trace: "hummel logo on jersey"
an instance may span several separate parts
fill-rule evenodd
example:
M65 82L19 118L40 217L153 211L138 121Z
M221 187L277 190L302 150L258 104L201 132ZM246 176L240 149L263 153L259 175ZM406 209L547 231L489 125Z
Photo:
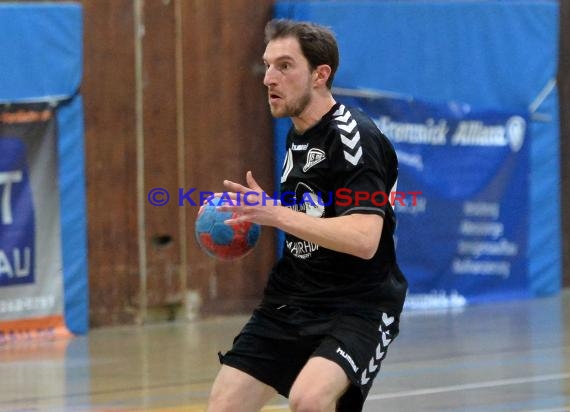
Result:
M305 165L303 168L303 172L307 172L310 168L321 162L326 158L325 154L322 150L314 148L313 148L308 151Z
M292 151L304 151L308 149L308 144L306 144L300 145L292 144Z
M341 141L344 146L344 150L343 153L346 161L355 166L358 164L362 157L362 147L360 143L360 136L357 125L350 112L344 105L341 105L333 115L334 120L337 122L337 127L340 133Z

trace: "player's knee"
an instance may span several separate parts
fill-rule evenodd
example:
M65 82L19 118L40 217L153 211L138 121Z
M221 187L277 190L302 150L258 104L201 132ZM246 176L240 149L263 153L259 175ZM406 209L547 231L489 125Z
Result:
M325 394L308 388L293 388L289 396L289 406L293 412L326 412L334 410L334 400Z

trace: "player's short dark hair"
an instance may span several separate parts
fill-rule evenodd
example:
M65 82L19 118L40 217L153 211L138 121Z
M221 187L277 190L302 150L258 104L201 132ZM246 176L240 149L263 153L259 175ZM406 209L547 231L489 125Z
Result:
M331 73L326 86L331 89L335 74L339 65L339 54L337 42L332 31L326 27L313 23L296 21L285 19L273 19L266 24L265 31L265 42L266 44L275 39L289 37L293 37L298 40L303 54L308 61L312 71L319 65L325 64L331 66Z

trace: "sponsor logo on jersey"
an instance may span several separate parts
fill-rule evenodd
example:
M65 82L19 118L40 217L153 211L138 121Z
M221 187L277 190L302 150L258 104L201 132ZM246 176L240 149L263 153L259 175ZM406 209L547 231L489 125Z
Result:
M319 218L323 216L325 209L322 201L316 193L310 193L306 192L308 193L303 194L302 201L305 206L305 213L310 216Z
M294 199L288 199L288 203L287 207L299 212L303 212L310 216L319 218L323 216L325 212L325 205L320 201L318 196L312 188L303 182L299 182L296 186ZM319 245L305 240L296 240L294 241L286 241L286 246L291 254L300 259L307 259L311 257L313 252L319 250Z
M310 216L315 217L322 217L325 212L325 206L322 200L319 196L310 186L303 182L299 182L295 189L296 198L298 207L297 210L298 211L304 212Z
M311 257L313 252L319 250L319 245L315 244L315 243L304 240L299 240L297 241L286 241L286 246L290 253L294 255L296 258L303 259L307 259Z
M320 163L326 159L325 153L321 150L316 148L313 148L308 151L306 159L306 163L304 167L303 168L303 172L306 172L311 168L317 164Z
M304 151L308 149L308 144L299 145L295 144L292 144L291 150L294 151Z

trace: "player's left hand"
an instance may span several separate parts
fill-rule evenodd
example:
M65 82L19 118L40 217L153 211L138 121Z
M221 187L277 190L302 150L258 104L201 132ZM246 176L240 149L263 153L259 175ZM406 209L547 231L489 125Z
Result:
M236 217L227 221L227 223L249 221L263 225L270 226L275 226L277 222L277 216L283 210L278 199L271 198L261 187L254 178L251 171L246 172L246 186L239 183L227 180L223 182L228 191L220 195L231 200L231 204L227 205L218 206L218 210L223 211L229 211L235 213Z

